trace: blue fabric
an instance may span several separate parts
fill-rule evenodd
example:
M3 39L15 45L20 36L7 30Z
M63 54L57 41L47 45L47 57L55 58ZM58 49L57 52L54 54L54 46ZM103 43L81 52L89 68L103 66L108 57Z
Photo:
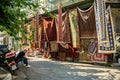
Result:
M20 59L19 60L19 61L23 61L24 64L28 65L28 59L24 57Z
M25 52L24 51L20 51L18 54L18 55L16 59L18 62L21 61L23 61L24 64L28 65L28 60L25 56L24 58L25 54Z

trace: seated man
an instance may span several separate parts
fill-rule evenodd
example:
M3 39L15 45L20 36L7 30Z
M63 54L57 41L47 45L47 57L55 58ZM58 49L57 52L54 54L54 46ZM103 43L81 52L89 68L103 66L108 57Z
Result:
M16 57L16 61L18 64L19 61L23 61L24 65L24 66L29 67L31 66L29 65L28 64L28 60L25 55L26 55L27 51L26 49L24 50L19 52Z

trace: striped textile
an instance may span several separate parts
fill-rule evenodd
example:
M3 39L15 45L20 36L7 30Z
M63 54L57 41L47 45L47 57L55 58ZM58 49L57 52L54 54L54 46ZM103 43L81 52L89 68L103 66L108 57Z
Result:
M106 8L105 10L105 5L104 0L95 0L95 11L96 25L97 34L98 40L98 52L101 53L115 53L116 50L115 43L114 29L113 26L111 12L109 7L106 12L105 14L105 12Z
M68 16L67 12L63 13L62 15L61 28L60 26L61 30L57 31L57 35L58 34L61 34L56 37L60 37L56 39L60 39L56 41L61 42L70 43L71 39L70 41L70 30L68 22ZM57 14L56 17L56 23L55 21L57 30L60 29L58 27L59 19ZM60 32L61 33L59 33L59 32Z
M77 9L73 9L75 10L69 11L69 16L70 26L72 39L72 44L73 48L79 48L80 45L79 40L79 36L80 38L79 33L79 31L77 19Z

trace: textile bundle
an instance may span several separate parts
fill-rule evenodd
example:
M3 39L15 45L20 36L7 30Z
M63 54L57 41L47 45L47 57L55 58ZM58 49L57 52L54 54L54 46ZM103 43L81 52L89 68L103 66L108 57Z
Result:
M80 36L81 37L87 37L92 36L96 37L96 32L95 19L94 6L91 6L88 10L84 10L84 11L78 8L77 7L78 11L78 19L80 34L79 32Z
M62 20L60 25L62 26L60 28L58 24L59 22L59 18L57 14L56 18L56 22L57 34L60 34L56 36L59 38L57 38L58 40L57 41L59 42L70 43L70 30L68 22L68 16L66 11L65 13L63 13L61 17L62 17ZM59 27L59 28L58 29L58 27ZM60 30L59 31L59 29L60 29Z
M44 29L47 41L56 41L57 39L56 40L57 37L56 32L55 19L49 17L47 18L43 18Z
M73 9L75 10L69 11L69 16L70 26L72 39L72 44L73 48L79 48L80 45L79 40L79 36L80 38L79 33L79 31L77 19L77 9Z
M95 14L96 20L96 27L98 39L98 52L101 53L115 53L116 49L115 45L115 41L114 30L113 26L111 12L109 7L107 10L105 15L104 10L104 5L103 7L104 3L104 0L95 0L96 4L95 2L95 12L96 16ZM99 5L102 4L102 6Z

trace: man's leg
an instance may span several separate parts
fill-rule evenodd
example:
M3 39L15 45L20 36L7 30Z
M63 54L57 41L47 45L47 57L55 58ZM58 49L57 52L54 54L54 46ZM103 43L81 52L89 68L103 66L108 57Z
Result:
M28 65L28 59L24 57L25 58L22 58L24 64Z

